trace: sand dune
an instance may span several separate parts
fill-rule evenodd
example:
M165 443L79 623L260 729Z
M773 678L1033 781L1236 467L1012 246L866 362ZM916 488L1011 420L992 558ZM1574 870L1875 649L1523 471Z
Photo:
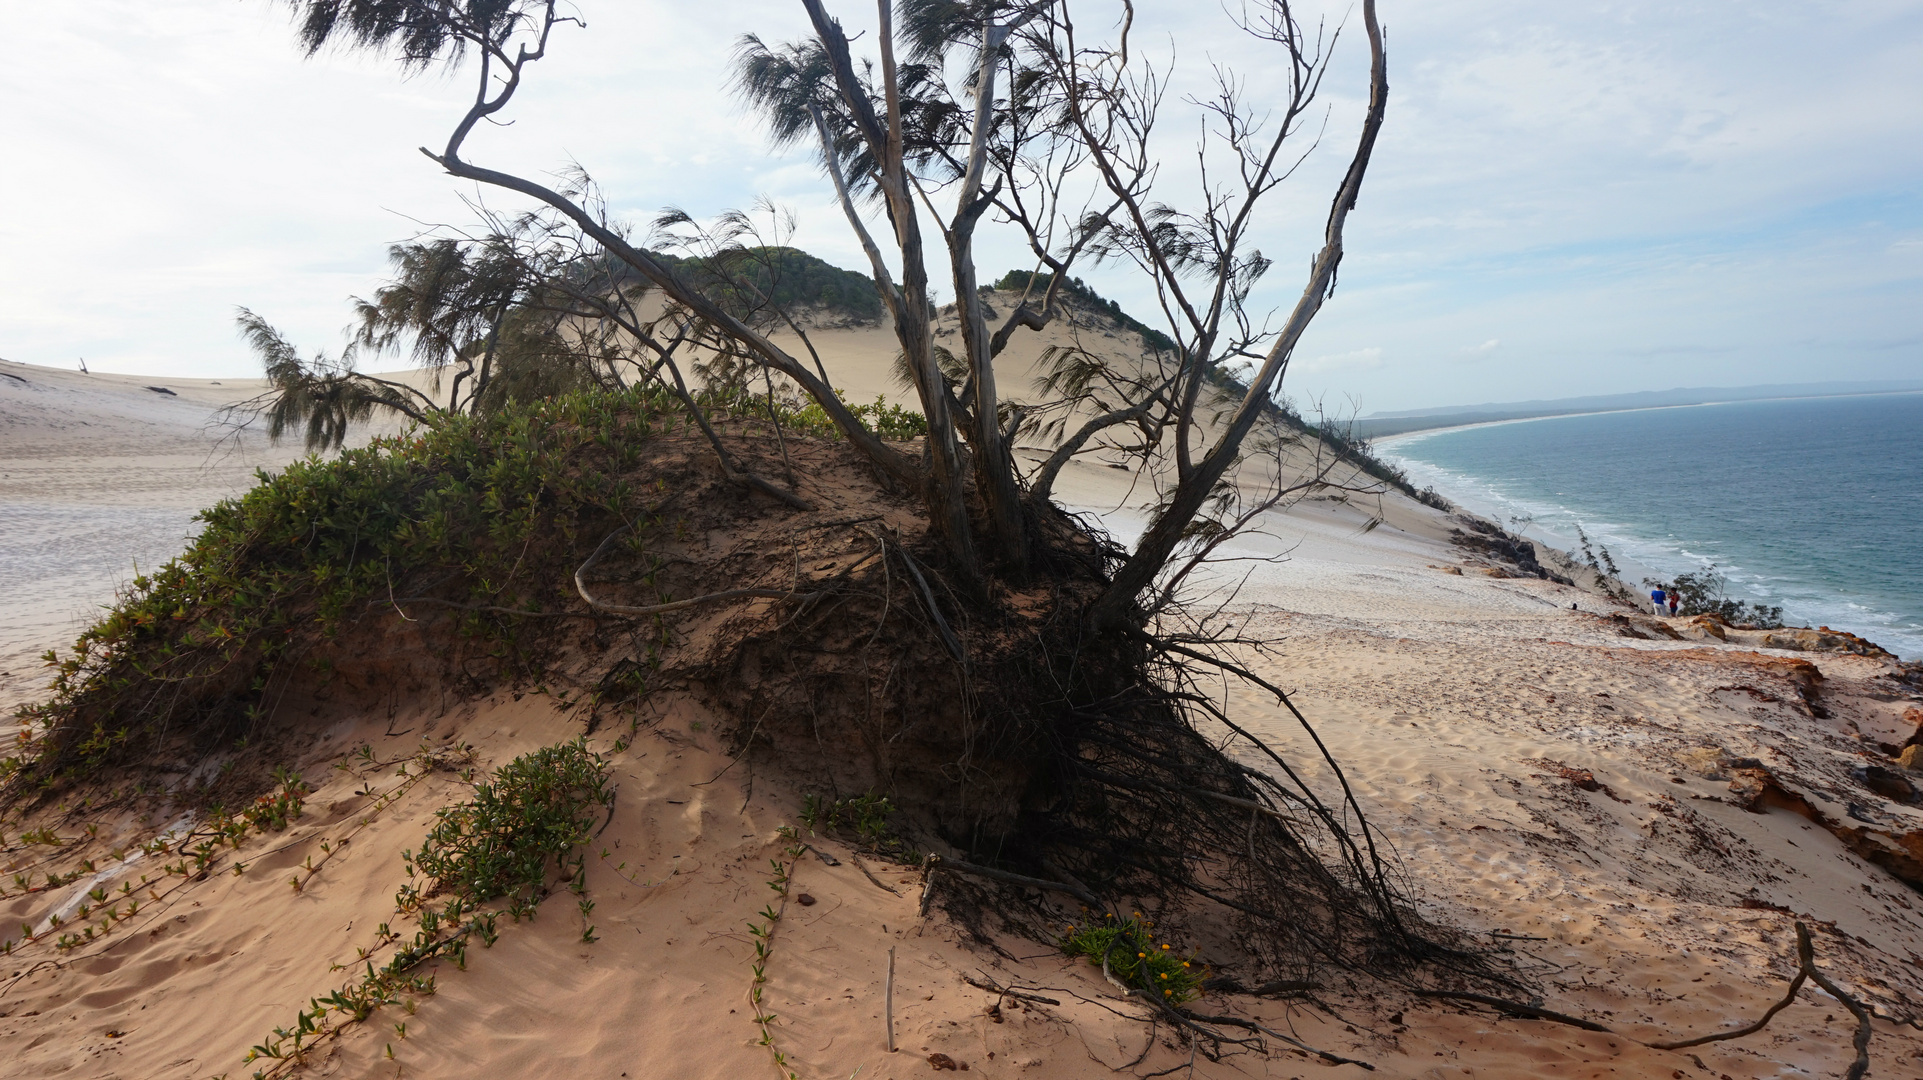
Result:
M1546 581L1497 576L1449 543L1449 520L1392 494L1363 504L1314 499L1276 516L1204 585L1228 591L1245 632L1273 643L1249 662L1296 694L1396 857L1425 913L1510 949L1543 983L1547 1006L1612 1026L1612 1035L1332 983L1311 1002L1210 996L1204 1006L1282 1027L1310 1046L1371 1064L1382 1078L1839 1076L1849 1057L1850 1014L1812 987L1761 1034L1679 1053L1640 1044L1736 1027L1763 1014L1791 972L1791 920L1811 922L1822 967L1877 1009L1871 1076L1923 1076L1923 1040L1909 1024L1923 995L1923 895L1840 840L1833 827L1918 836L1923 810L1868 789L1859 774L1914 729L1919 686L1881 658L1627 637L1607 600ZM127 884L142 908L94 943L61 954L45 938L15 948L0 979L0 1076L178 1077L247 1076L246 1049L391 947L378 930L435 810L465 793L457 768L493 766L582 729L551 697L505 695L437 708L375 714L315 700L307 813L284 833L252 839L197 881L111 857L174 823L119 817L54 849L8 836L1 880L95 865L78 883L0 898L0 937ZM776 1075L748 1002L755 921L799 807L732 770L713 733L729 721L679 699L613 761L619 800L588 861L596 942L564 895L459 965L438 963L436 993L346 1029L315 1058L314 1075L732 1077ZM906 1078L939 1070L936 1054L987 1078L1181 1074L1191 1051L1118 998L1096 970L1033 941L1002 939L1003 955L976 947L939 912L918 915L919 874L857 853L818 837L794 869L767 971L773 1042L800 1077ZM0 671L0 695L20 700L39 686L24 657L62 644L132 567L177 551L195 510L297 452L252 445L210 460L205 415L252 387L63 373L6 364L0 388ZM1066 471L1059 496L1125 538L1139 528L1140 479L1095 460ZM1200 1076L1361 1076L1363 1069L1291 1052L1193 1059ZM1226 688L1234 712L1293 761L1314 759L1305 734L1257 691ZM849 330L850 398L886 391L887 339ZM897 1053L885 1049L883 985L894 947ZM1804 803L1755 796L1759 775ZM384 766L353 765L348 753L364 743ZM442 767L396 769L425 748ZM999 997L974 985L993 981L1030 997Z

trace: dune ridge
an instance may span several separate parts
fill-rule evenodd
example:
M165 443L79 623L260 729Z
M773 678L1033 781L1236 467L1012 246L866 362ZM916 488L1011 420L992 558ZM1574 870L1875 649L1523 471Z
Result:
M1916 889L1839 838L1836 827L1902 838L1923 830L1923 810L1869 767L1903 778L1886 753L1915 734L1923 691L1915 670L1876 656L1625 633L1640 618L1583 589L1524 576L1451 544L1448 515L1390 493L1377 502L1312 498L1240 542L1249 558L1212 579L1250 636L1272 642L1247 662L1294 692L1391 845L1426 915L1486 937L1539 976L1548 1008L1597 1020L1614 1035L1332 982L1302 996L1209 995L1201 1007L1289 1031L1306 1046L1405 1077L1840 1075L1850 1053L1848 1011L1811 989L1755 1036L1674 1053L1640 1045L1748 1024L1777 1000L1792 968L1793 919L1815 928L1818 965L1876 1010L1872 1076L1923 1073L1915 1021L1923 953ZM692 696L669 696L611 762L619 799L588 860L596 942L561 896L459 965L435 963L436 994L343 1030L310 1064L316 1075L752 1076L776 1069L749 1000L756 914L770 901L771 859L792 876L767 969L768 1033L799 1076L902 1077L964 1065L981 1076L1072 1077L1180 1069L1192 1055L1169 1030L1145 1023L1091 967L1036 942L919 909L923 878L842 834L812 836L798 859L780 829L802 822L800 800L732 765L719 735L735 721ZM382 706L354 695L300 701L308 810L284 832L252 838L197 878L164 875L127 853L179 819L58 820L59 848L8 835L2 876L94 869L62 887L5 890L0 925L34 924L149 875L152 897L93 944L62 954L43 938L7 956L0 988L0 1075L247 1076L246 1049L347 978L389 919L403 851L417 847L435 811L465 791L458 767L486 768L581 733L584 721L549 695L501 693L474 700ZM70 641L75 615L111 599L114 553L155 532L142 509L186 514L295 451L254 447L255 458L209 468L204 414L239 394L233 385L89 376L9 365L0 386L0 502L10 549L43 561L6 566L0 694L11 705L40 691L23 658ZM1141 479L1097 460L1065 469L1057 497L1125 538L1140 525ZM1193 1061L1200 1076L1361 1075L1361 1067L1288 1049ZM887 335L853 327L823 351L850 357L850 397L886 393ZM1253 689L1228 686L1235 715L1292 758L1307 736ZM885 1049L888 952L893 948L896 1054Z

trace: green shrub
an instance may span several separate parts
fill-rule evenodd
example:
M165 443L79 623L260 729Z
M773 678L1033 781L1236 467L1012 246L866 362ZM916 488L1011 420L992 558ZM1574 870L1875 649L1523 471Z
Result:
M926 418L920 413L887 403L885 397L879 395L874 403L866 405L857 404L849 407L855 417L883 438L902 440L926 436L928 429ZM788 413L784 421L809 434L837 439L841 435L820 405L811 401Z
M579 880L584 860L577 849L586 842L596 821L613 802L602 759L579 739L519 756L476 787L472 800L438 811L436 823L418 852L404 852L410 874L428 886L424 893L410 888L401 895L402 910L414 910L421 896L450 892L468 907L506 896L511 899L510 914L528 914L546 893L551 874L573 883Z
M579 897L583 917L594 907L586 898L583 847L597 817L614 803L603 759L580 738L519 756L476 787L474 798L438 812L436 823L419 853L404 853L411 877L428 885L425 894L412 882L395 896L398 909L419 915L420 930L379 970L368 959L361 979L308 1002L291 1027L280 1027L246 1054L246 1063L267 1059L275 1063L254 1073L255 1080L286 1076L306 1062L318 1042L338 1034L347 1023L364 1021L378 1009L435 993L435 977L413 973L427 960L445 955L464 968L467 942L477 934L488 947L496 941L498 911L482 910L483 902L509 896L512 918L530 917L549 890L549 876L559 876ZM381 924L381 941L398 941L400 936ZM439 907L427 907L426 899L445 895ZM582 940L594 940L589 926Z
M336 636L349 620L414 588L430 589L441 602L538 611L558 587L527 555L536 534L556 534L571 545L580 526L632 520L644 498L627 480L647 439L674 426L674 400L658 391L587 392L478 417L449 415L327 461L309 457L276 474L261 473L257 486L200 514L201 532L182 555L135 581L111 611L80 635L70 655L46 654L56 671L50 701L19 713L47 735L19 747L4 772L32 764L45 780L58 770L90 767L129 753L146 738L168 729L225 734L258 718L267 680L282 662ZM471 611L464 619L463 632L503 644L495 655L511 674L520 657L512 642L526 620Z
M1783 627L1782 608L1734 599L1726 596L1727 580L1713 564L1707 564L1699 570L1679 575L1671 582L1660 582L1654 579L1644 579L1645 586L1662 588L1679 596L1679 613L1684 616L1715 615L1728 624L1770 629Z
M327 460L309 458L259 478L257 486L200 514L201 532L181 556L136 579L110 612L81 634L69 654L45 654L55 673L49 701L19 710L26 734L0 763L0 781L26 770L40 783L146 752L165 734L229 739L263 718L268 683L296 658L324 671L328 645L350 624L375 610L403 610L395 601L426 592L438 611L461 608L459 633L481 644L502 681L538 681L544 674L533 622L513 613L550 610L573 595L551 561L574 556L583 529L590 545L617 523L636 526L624 543L641 553L655 522L642 509L661 494L632 478L648 440L674 430L687 419L679 401L659 387L587 392L509 406L480 417L437 413L426 423ZM921 415L879 400L852 410L886 438L910 438L927 432ZM749 428L767 416L766 400L739 394L702 396L717 420L735 417ZM838 437L820 407L777 404L776 416L796 434Z
M874 403L849 405L848 409L856 418L882 438L901 440L925 436L928 430L926 419L921 413L887 403L885 396L878 395ZM772 414L787 432L832 439L840 439L841 433L822 407L811 399L803 399L799 405L777 394L774 400ZM698 398L704 406L751 421L769 419L769 396L738 388L733 390L704 393ZM845 400L845 393L837 390L837 397Z
M869 793L849 799L824 803L819 795L809 794L804 796L802 819L811 832L833 832L840 829L852 829L861 847L879 853L900 853L904 844L895 834L889 820L896 809L887 797Z
M1208 971L1193 954L1177 952L1168 942L1156 942L1152 924L1137 914L1119 921L1111 913L1099 924L1081 928L1070 926L1060 945L1067 955L1087 958L1095 967L1106 965L1110 974L1120 982L1176 1005L1199 996L1201 983Z

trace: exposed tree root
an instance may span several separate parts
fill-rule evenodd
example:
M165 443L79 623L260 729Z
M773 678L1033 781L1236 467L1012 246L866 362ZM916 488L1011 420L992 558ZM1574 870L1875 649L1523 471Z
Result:
M1613 1029L1596 1022L1535 1006L1487 995L1461 991L1414 989L1409 991L1416 996L1466 1001L1486 1005L1514 1015L1565 1024L1585 1030L1610 1034L1617 1034Z
M584 576L603 557L614 540L632 527L625 525L608 534L594 552L573 574L573 581L581 599L596 611L631 617L663 614L695 607L703 604L734 599L761 598L808 601L817 597L819 593L762 588L744 588L727 590L660 604L637 606L618 605L597 600L588 591Z

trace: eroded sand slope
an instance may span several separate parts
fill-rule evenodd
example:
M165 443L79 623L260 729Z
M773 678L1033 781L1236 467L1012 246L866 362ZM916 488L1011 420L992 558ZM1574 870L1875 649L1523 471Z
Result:
M1877 1009L1872 1076L1923 1076L1923 1043L1907 1025L1923 990L1919 892L1844 844L1834 827L1897 837L1923 828L1923 813L1857 779L1910 731L1919 687L1885 659L1628 637L1605 600L1545 581L1490 576L1446 541L1450 523L1426 508L1392 497L1381 507L1314 500L1273 521L1249 551L1288 559L1239 565L1234 605L1246 633L1274 642L1251 663L1298 696L1431 917L1489 935L1542 980L1548 1007L1602 1021L1613 1036L1330 982L1312 1001L1210 996L1199 1007L1266 1022L1387 1077L1755 1077L1840 1075L1849 1055L1850 1015L1812 988L1759 1035L1680 1053L1637 1043L1746 1024L1778 998L1790 968L1792 919L1813 924L1820 964ZM252 839L197 880L114 859L176 821L120 819L68 824L58 849L8 836L4 880L94 865L77 883L0 899L0 938L59 913L71 925L94 887L141 906L97 941L63 953L44 932L6 957L0 989L0 1075L178 1077L247 1076L246 1050L392 947L379 932L434 812L466 793L458 774L582 733L582 720L548 696L503 696L390 714L312 702L308 811L285 832ZM767 883L802 808L730 765L714 735L731 721L672 699L612 761L618 801L588 860L594 942L566 893L459 965L435 964L436 993L347 1028L314 1056L316 1076L735 1077L776 1075L749 1005L756 915L775 898ZM919 916L920 875L822 837L797 861L767 970L774 1043L800 1077L907 1077L935 1072L934 1053L987 1077L1143 1076L1187 1066L1192 1050L1117 996L1096 971L1033 941L1002 940L1005 955L970 946L937 907ZM216 475L165 460L210 399L182 401L128 386L122 423L152 428L150 449L102 456L88 428L48 426L7 462L8 546L36 500L94 507L132 533L149 503L182 512L245 481L244 466ZM44 572L0 595L10 657L64 644L73 615L110 599L111 583L55 550ZM1127 536L1135 526L1129 475L1093 463L1065 473L1060 497ZM1363 1076L1363 1070L1284 1049L1193 1061L1197 1076ZM1227 687L1234 711L1294 762L1314 759L1305 734L1257 691ZM897 1053L885 1050L884 983L894 947ZM400 769L424 748L446 767ZM975 985L992 981L1030 996L1004 999ZM352 762L363 743L379 765ZM612 752L618 729L593 736Z

